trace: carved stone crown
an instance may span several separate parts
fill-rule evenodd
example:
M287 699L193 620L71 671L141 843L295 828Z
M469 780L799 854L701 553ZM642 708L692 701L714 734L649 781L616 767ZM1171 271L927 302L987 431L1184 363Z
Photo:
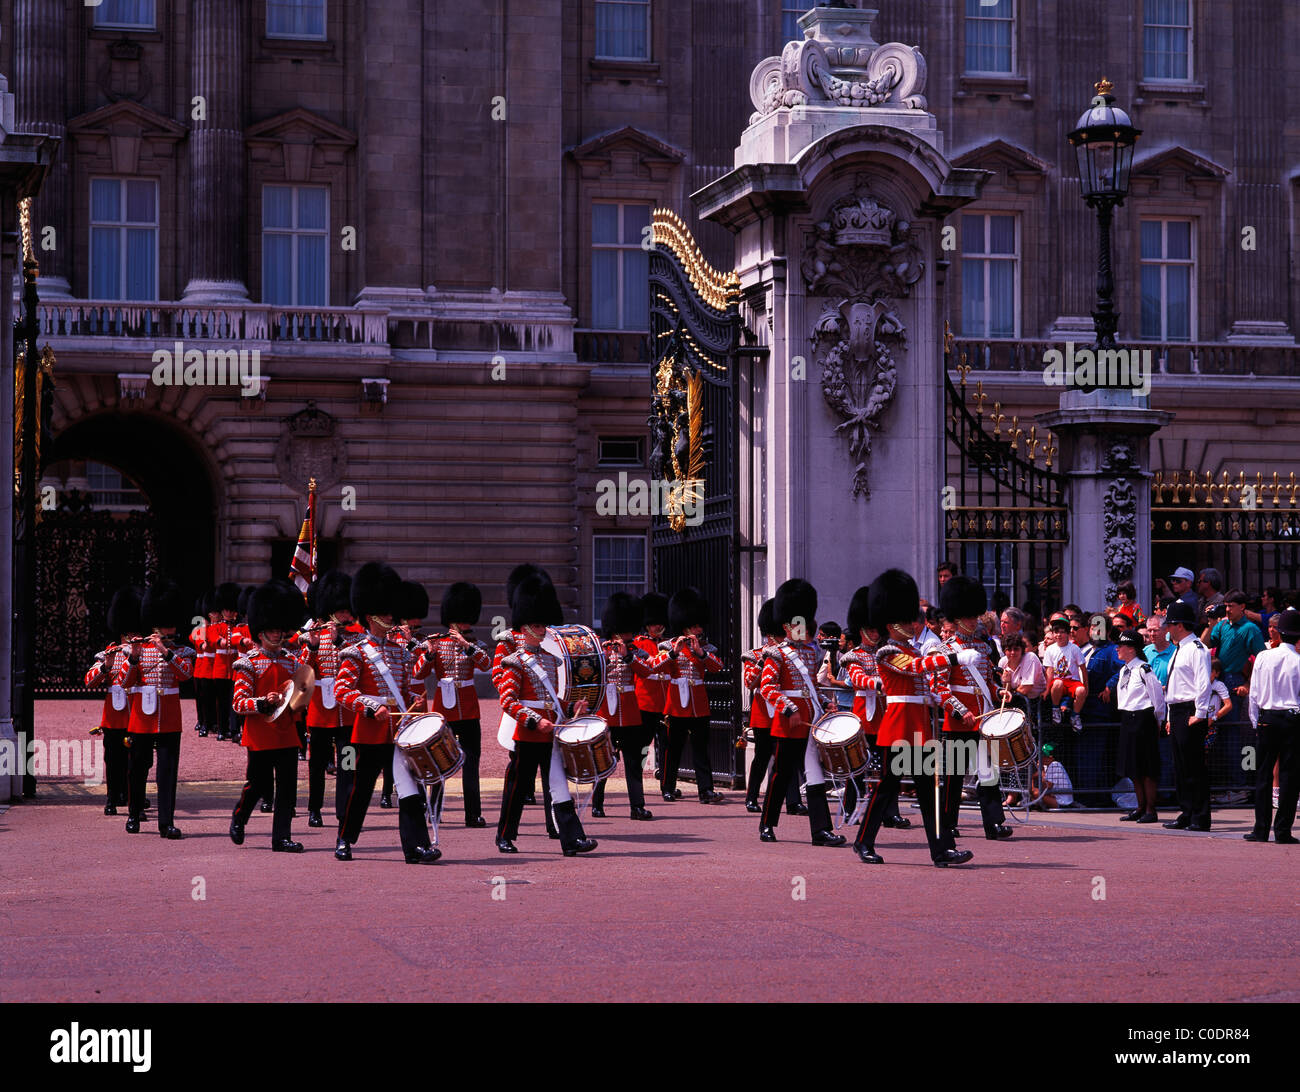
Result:
M859 181L853 195L841 199L832 206L829 219L834 243L838 246L874 246L887 247L891 244L895 213L890 209L879 204L867 191L864 183Z

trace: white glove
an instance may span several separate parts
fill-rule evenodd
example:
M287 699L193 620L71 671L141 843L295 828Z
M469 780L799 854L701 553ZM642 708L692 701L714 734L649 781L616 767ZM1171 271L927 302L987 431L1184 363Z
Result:
M976 664L981 660L982 656L979 651L972 649L961 649L955 655L958 664L965 666Z

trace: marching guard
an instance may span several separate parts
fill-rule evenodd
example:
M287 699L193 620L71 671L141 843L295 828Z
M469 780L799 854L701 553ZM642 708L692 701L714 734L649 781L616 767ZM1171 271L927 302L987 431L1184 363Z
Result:
M606 683L598 713L610 727L613 744L622 755L632 821L648 821L654 817L646 808L643 783L644 751L652 742L652 736L643 725L638 703L635 681L650 675L649 654L632 643L644 623L640 600L626 593L618 592L609 597L602 613L602 626L607 666ZM605 780L601 779L593 791L591 813L593 817L604 817Z
M340 821L355 772L355 753L351 751L352 721L336 698L336 683L341 649L348 636L360 632L350 609L351 578L345 571L333 570L314 582L308 594L315 623L305 634L298 658L315 672L316 682L307 711L306 721L310 735L308 827L322 827L326 772L331 759L335 762L335 820Z
M194 651L188 646L176 646L172 640L184 611L180 590L171 580L160 580L145 589L140 610L142 627L151 630L151 636L133 643L127 657L120 662L114 682L130 692L130 710L128 722L128 816L125 831L138 834L144 805L146 780L156 751L157 755L158 821L161 838L178 841L184 835L174 824L181 730L180 683L193 675Z
M776 842L775 830L787 791L801 764L805 771L811 841L814 846L838 847L844 845L847 838L834 832L828 804L826 779L810 728L823 712L815 681L821 649L809 638L814 630L818 594L810 583L797 578L784 581L774 596L774 622L782 628L785 640L766 651L759 686L761 697L775 708L770 728L775 750L775 765L764 800L759 832L762 842Z
M126 744L130 715L128 695L114 680L131 649L131 642L141 629L141 592L132 586L123 586L114 593L107 612L107 624L110 634L116 641L97 655L84 680L87 688L107 681L110 686L102 707L98 727L104 738L104 756L107 800L104 809L104 815L117 816L117 807L127 805L128 793L127 773L129 753Z
M1253 842L1267 842L1271 822L1277 844L1296 844L1298 840L1292 832L1300 790L1300 652L1296 649L1300 636L1300 612L1287 608L1276 615L1281 644L1256 655L1250 686L1249 711L1258 733L1254 827L1243 839ZM1276 763L1279 774L1279 792L1276 814L1272 814L1272 774Z
M216 586L212 601L219 619L206 628L206 643L211 646L213 657L210 668L210 680L211 706L217 730L218 741L230 740L233 723L231 708L233 693L231 669L239 654L231 645L233 627L236 621L241 594L239 586L231 581Z
M369 562L358 571L351 585L352 613L366 629L365 635L342 653L335 685L336 699L353 718L351 743L356 753L355 776L340 824L335 856L339 861L352 861L351 847L359 839L377 778L385 765L392 765L399 802L399 836L407 864L432 864L440 858L441 851L430 843L423 790L394 746L398 713L405 712L411 703L410 674L412 657L405 647L387 638L397 610L401 580L396 571L384 563Z
M237 659L233 668L233 709L244 718L242 736L247 752L247 778L231 819L229 834L236 846L244 842L246 825L265 786L274 783L271 847L273 852L302 853L304 845L291 839L291 823L295 812L297 788L298 734L290 709L273 718L279 693L301 667L300 661L287 650L286 643L302 624L306 613L303 596L294 584L282 579L270 581L255 589L248 602L248 624L250 636L258 645Z
M193 682L195 693L197 717L196 730L200 737L207 737L214 721L213 710L214 696L211 685L215 648L208 635L208 628L220 621L220 614L215 605L215 589L209 589L198 600L198 612L203 619L190 634L190 643L196 652Z
M651 669L668 673L667 749L663 759L661 787L664 802L673 802L683 795L676 787L677 775L686 739L690 739L699 800L703 804L720 804L726 798L714 789L709 746L709 703L703 674L721 671L723 667L714 647L704 642L704 630L708 620L708 605L695 588L685 588L674 594L668 605L668 616L673 639L660 645L659 655L650 664Z
M664 717L668 702L669 673L664 669L652 667L651 673L643 678L638 676L635 681L637 701L643 727L653 739L655 777L661 778L666 745ZM641 597L643 620L643 633L635 639L634 644L648 655L647 663L653 664L660 652L660 644L668 622L668 596L652 591Z
M758 801L759 793L768 774L773 752L771 725L776 708L759 694L760 679L767 652L775 648L784 635L782 628L775 624L773 599L763 601L759 611L757 622L761 643L759 647L742 654L742 682L752 695L749 720L749 728L753 736L755 748L746 787L746 811L757 814L763 811ZM791 815L804 813L800 800L798 778L792 776L786 791L786 810Z
M388 638L403 645L412 658L413 667L420 643L415 637L429 611L429 601L426 589L419 582L402 580L396 610L397 624L388 632ZM380 808L390 809L393 805L393 768L390 764L383 769ZM424 680L412 674L410 684L413 700L419 702L426 697Z

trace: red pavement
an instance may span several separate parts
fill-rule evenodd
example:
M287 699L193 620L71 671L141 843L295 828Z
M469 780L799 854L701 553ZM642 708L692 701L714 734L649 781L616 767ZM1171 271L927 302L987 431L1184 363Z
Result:
M71 779L43 782L39 799L0 812L0 999L13 1001L526 1000L1066 1000L1091 1001L1300 1000L1300 957L1292 933L1300 902L1300 848L1242 843L1250 818L1245 810L1218 811L1208 836L1117 823L1117 814L1037 813L1009 842L985 842L974 812L964 815L965 844L977 857L963 869L931 868L920 831L886 831L878 846L888 865L862 866L848 851L811 848L806 820L785 816L776 845L762 845L737 793L722 808L650 799L654 822L630 823L620 782L610 788L607 819L586 821L601 848L589 856L566 860L545 836L538 808L526 810L518 857L497 854L491 830L465 830L455 795L441 837L445 858L433 867L406 866L398 848L395 812L373 808L351 865L332 859L334 830L305 826L305 766L294 833L309 849L297 858L269 852L269 815L254 814L245 846L233 847L225 833L244 766L238 748L185 733L177 842L123 832L123 819L102 816L103 789ZM73 735L86 723L81 703L48 703L38 712L38 737ZM488 781L489 820L495 817L500 787ZM490 769L496 771L503 755L489 742Z

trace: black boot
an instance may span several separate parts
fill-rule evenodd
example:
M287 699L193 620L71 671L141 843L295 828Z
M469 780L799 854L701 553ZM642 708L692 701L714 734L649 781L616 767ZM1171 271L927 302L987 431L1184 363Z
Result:
M399 833L406 862L414 864L432 864L441 857L441 851L431 845L425 813L424 801L421 793L399 799L398 806Z
M597 848L597 841L586 837L572 800L554 804L555 819L559 832L563 854L567 857L589 852Z
M835 847L844 845L847 841L844 836L834 833L828 804L826 784L807 784L806 789L812 840L813 845Z

